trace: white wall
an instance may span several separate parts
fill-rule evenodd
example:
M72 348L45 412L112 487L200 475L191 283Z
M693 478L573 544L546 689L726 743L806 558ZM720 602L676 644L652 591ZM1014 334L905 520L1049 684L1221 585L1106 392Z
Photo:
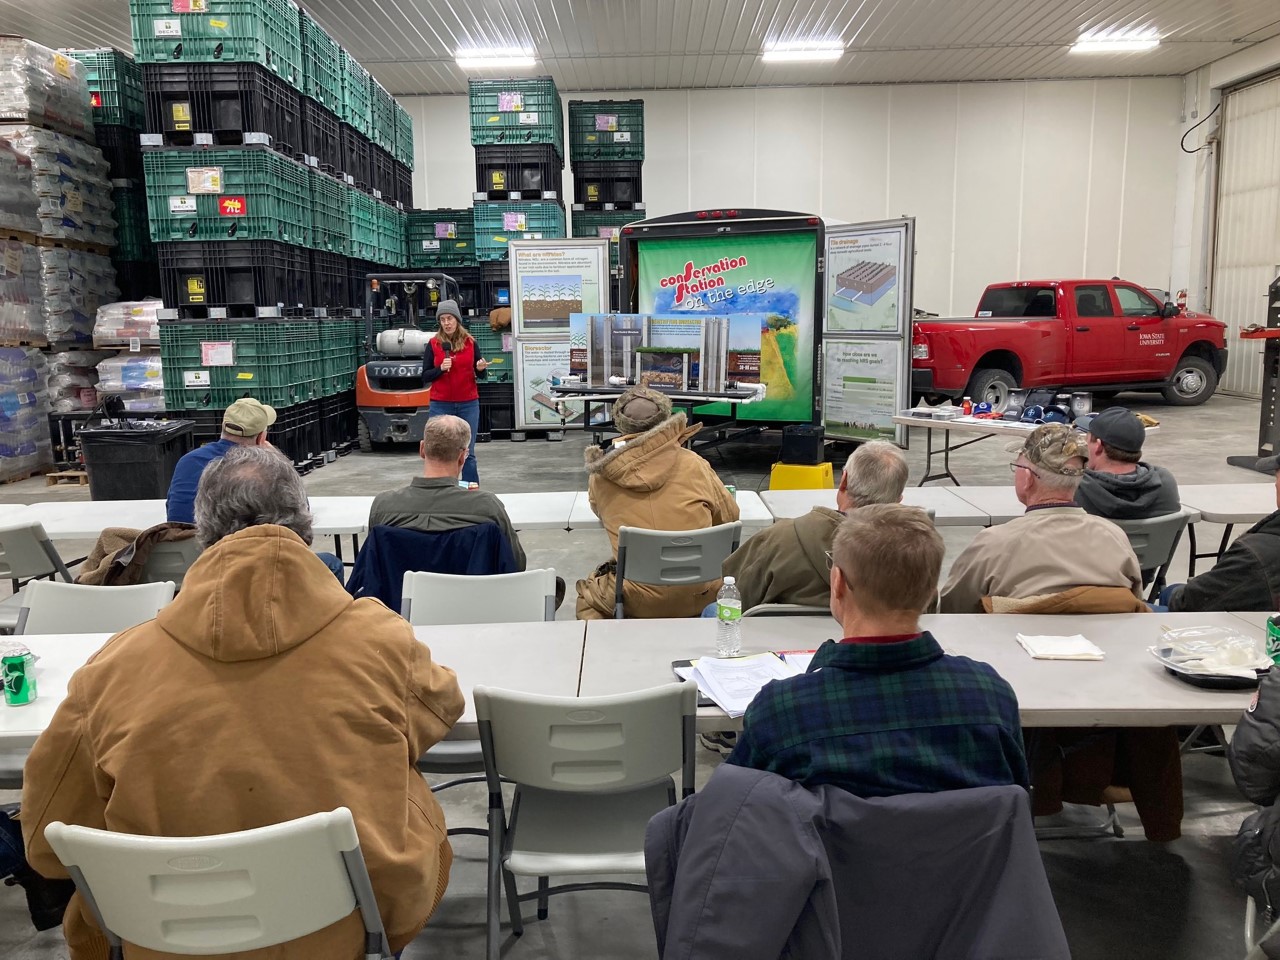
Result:
M645 99L646 116L645 198L649 217L720 205L811 211L831 220L858 221L905 215L917 217L916 306L946 314L969 313L987 282L1035 277L1117 275L1162 288L1170 283L1183 81L1156 79L586 93L565 94L565 99ZM457 97L402 98L417 129L416 206L468 206L475 183L466 97Z

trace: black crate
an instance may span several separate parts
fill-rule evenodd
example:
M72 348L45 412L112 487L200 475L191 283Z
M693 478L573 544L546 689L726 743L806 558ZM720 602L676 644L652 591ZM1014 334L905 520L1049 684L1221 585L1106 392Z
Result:
M459 305L464 314L472 312L482 312L481 295L482 288L481 267L476 266L466 267L439 267L439 271L454 279L459 284Z
M515 401L514 382L490 384L480 380L477 384L480 408L479 425L477 432L477 442L486 442L496 437L501 438L509 437L515 426Z
M91 500L109 500L160 499L166 496L178 460L193 448L193 424L184 420L179 420L157 430L108 428L102 427L82 428L77 434L88 475Z
M487 261L479 266L481 276L480 297L477 307L482 314L496 307L507 307L511 306L510 289L509 260Z
M376 196L380 195L383 200L389 203L394 203L397 186L395 170L396 162L388 152L374 144L369 144L370 173L369 184L371 190Z
M637 161L607 162L603 161L583 161L572 164L574 179L574 203L587 205L589 209L603 209L604 205L611 204L617 209L632 209L635 204L643 201L641 168L642 164Z
M310 307L312 298L310 250L274 241L168 242L157 244L162 294L165 306L171 308L190 306L210 307L259 306Z
M161 298L162 292L158 262L152 261L112 261L116 274L116 284L121 292L120 297L122 301L134 301L152 298Z
M370 261L348 258L348 299L347 306L358 309L364 310L366 305L366 275L387 271Z
M395 189L392 199L399 202L406 210L413 209L413 172L401 162L395 161L394 173Z
M339 133L342 171L353 179L358 188L365 191L370 191L370 155L371 145L367 138L348 123L340 123Z
M348 258L340 254L317 250L310 250L311 295L309 305L313 307L335 308L351 306L348 302L349 294L348 282L349 276Z
M318 399L321 437L324 451L333 450L357 440L358 416L354 390Z
M301 97L302 115L303 148L306 155L315 158L318 167L328 173L339 174L347 172L343 168L344 156L337 115L309 97Z
M141 183L144 179L141 147L138 131L128 127L113 125L97 125L94 130L96 144L102 152L109 168L108 180L129 180Z
M165 146L193 146L197 133L210 136L214 145L243 145L246 134L268 134L275 149L290 156L302 156L305 148L302 117L302 95L272 71L256 63L179 63L143 65L147 133L162 136Z
M319 400L313 400L301 404L276 408L277 420L268 430L268 440L300 467L321 455L324 449L320 423ZM171 415L194 422L194 445L197 447L220 438L224 409L177 410Z
M503 144L476 147L476 197L490 200L519 200L564 199L563 176L563 162L553 144Z

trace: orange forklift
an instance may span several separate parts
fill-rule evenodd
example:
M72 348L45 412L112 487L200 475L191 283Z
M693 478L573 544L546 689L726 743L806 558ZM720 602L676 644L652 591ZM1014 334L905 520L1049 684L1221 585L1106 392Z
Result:
M434 334L436 308L442 300L460 298L459 286L453 278L438 272L368 274L366 278L365 341L367 361L356 373L356 401L359 415L358 438L360 452L391 448L395 444L416 444L421 440L430 405L430 388L422 384L423 355L429 340Z

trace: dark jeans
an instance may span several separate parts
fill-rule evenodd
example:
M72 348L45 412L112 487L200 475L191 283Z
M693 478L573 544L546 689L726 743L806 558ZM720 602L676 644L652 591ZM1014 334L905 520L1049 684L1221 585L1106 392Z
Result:
M5 812L0 812L0 878L8 877L25 864L24 847L20 823Z
M477 400L457 402L432 400L429 410L429 418L442 415L451 415L459 417L469 424L471 433L468 455L462 469L461 480L479 483L478 471L474 454L479 421L479 400Z
M1161 591L1156 604L1148 604L1154 612L1161 613L1170 612L1169 607L1170 601L1173 595L1185 585L1181 583L1169 584Z
M345 583L345 571L343 562L337 558L335 554L324 552L317 552L317 556L323 561L328 568L338 579L340 583Z

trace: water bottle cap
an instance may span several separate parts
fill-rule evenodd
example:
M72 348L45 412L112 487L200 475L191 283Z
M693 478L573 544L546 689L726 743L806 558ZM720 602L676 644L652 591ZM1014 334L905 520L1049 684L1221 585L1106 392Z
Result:
M723 579L723 584L728 585L734 584L737 582L733 576L724 576Z

